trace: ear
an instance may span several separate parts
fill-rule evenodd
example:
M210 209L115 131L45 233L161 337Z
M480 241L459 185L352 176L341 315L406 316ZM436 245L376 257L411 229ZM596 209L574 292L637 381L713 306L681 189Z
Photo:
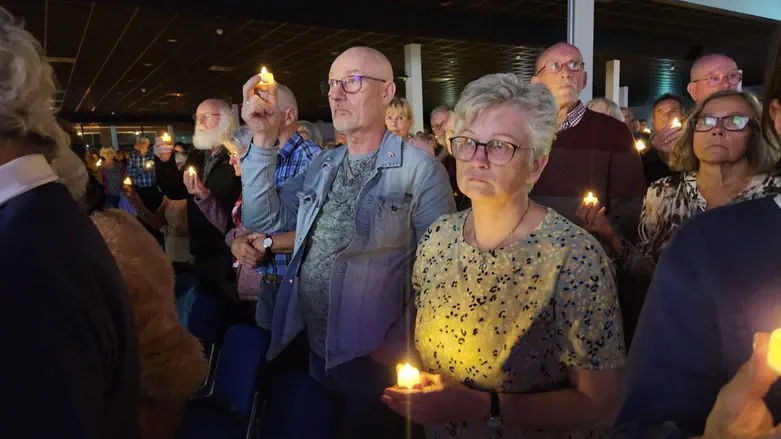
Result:
M773 99L769 107L769 116L773 121L774 125L777 135L781 136L781 101L778 99Z
M532 165L532 169L526 180L526 184L533 185L538 181L541 176L543 171L548 164L549 156L547 155L541 155L533 161Z
M285 125L289 125L293 124L297 122L297 117L296 110L292 108L289 109L285 111L284 122Z
M587 85L588 81L588 75L584 68L583 73L582 79L582 83L581 85L582 89L585 89Z
M386 85L383 91L382 101L384 105L389 105L391 101L394 97L396 92L396 86L395 82L391 81Z
M696 92L696 84L692 82L690 82L687 86L687 90L690 95L695 102L697 101Z

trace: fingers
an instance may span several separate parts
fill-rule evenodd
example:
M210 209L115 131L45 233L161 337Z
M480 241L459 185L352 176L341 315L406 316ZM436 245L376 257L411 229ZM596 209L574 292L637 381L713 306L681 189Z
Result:
M754 339L754 350L752 356L738 371L731 381L725 385L719 393L719 399L727 398L733 402L741 401L746 404L754 401L761 400L769 390L772 384L778 379L779 375L767 365L767 357L770 335L766 333L757 333Z
M243 100L245 103L249 101L252 96L255 92L254 91L256 87L261 81L260 75L255 74L243 85Z

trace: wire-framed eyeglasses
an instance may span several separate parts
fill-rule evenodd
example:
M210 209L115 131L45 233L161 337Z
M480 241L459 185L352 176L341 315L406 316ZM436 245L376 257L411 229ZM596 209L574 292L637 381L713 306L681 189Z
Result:
M547 69L548 73L558 73L561 69L566 67L570 72L579 72L583 70L585 65L584 61L576 60L571 60L564 63L554 62L548 63L543 66L534 76L538 75Z
M382 82L388 82L387 80L361 75L350 75L352 76L347 76L341 79L330 79L321 83L321 90L324 96L328 96L330 90L340 85L345 93L358 93L362 88L363 80L366 79Z
M723 81L725 77L730 85L737 85L742 81L743 77L743 73L739 70L735 70L730 72L724 73L719 72L711 74L704 78L698 79L691 82L695 83L703 81L708 81L708 86L712 88L718 87Z
M457 160L464 161L471 161L477 152L478 147L482 146L484 150L485 156L487 161L494 165L501 166L510 162L514 156L517 149L528 150L532 148L523 147L501 140L494 140L484 143L479 142L469 137L463 136L450 138L450 144L453 155Z
M708 132L720 124L722 128L728 131L743 131L752 120L751 116L741 115L729 115L724 117L712 116L703 116L697 117L694 121L694 131L701 132Z

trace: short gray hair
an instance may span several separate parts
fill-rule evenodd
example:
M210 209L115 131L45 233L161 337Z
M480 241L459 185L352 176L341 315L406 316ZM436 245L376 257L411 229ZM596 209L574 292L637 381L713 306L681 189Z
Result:
M5 9L0 6L0 147L14 141L19 142L36 153L41 153L51 160L56 154L58 149L68 148L70 140L67 134L58 123L52 110L55 87L52 68L45 58L40 43Z
M433 109L430 114L430 119L434 117L437 113L444 112L450 113L452 110L448 107L444 105L442 105Z
M622 122L626 122L621 109L614 101L606 98L595 98L590 101L586 105L589 110L593 110L596 105L601 104L605 105L608 109L608 114L614 118Z
M515 105L523 111L525 117L521 121L525 126L525 131L529 139L529 145L533 150L532 160L549 154L554 140L556 131L558 107L554 97L544 84L526 84L519 76L509 73L488 74L468 84L462 93L455 110L455 124L454 135L459 135L466 124L470 124L484 111L497 106L506 104Z
M733 90L724 90L713 94L698 104L694 109L688 119L684 122L683 133L673 149L670 162L671 169L681 172L695 171L699 169L699 160L695 154L693 144L695 120L701 115L706 104L716 99L735 96L742 98L750 106L752 114L750 115L752 119L748 126L751 131L746 152L746 157L749 165L756 175L771 172L779 159L779 149L772 144L766 141L761 132L760 123L762 119L762 106L754 95Z
M311 141L321 147L323 143L323 139L322 135L317 127L314 123L306 121L299 121L299 125L306 130L309 134Z

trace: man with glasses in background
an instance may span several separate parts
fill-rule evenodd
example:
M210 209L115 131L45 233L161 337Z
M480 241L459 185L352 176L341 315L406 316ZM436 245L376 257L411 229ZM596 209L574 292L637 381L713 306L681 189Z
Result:
M699 58L693 65L690 72L690 82L687 87L687 90L696 104L702 101L718 91L725 90L736 90L743 78L742 72L738 68L736 62L726 55L720 54L710 54Z
M153 150L150 146L150 140L147 136L138 135L135 141L134 150L129 159L127 170L127 175L131 180L133 189L138 195L145 207L151 211L156 212L162 202L163 197L157 187L155 172L155 155Z
M529 195L534 201L552 208L569 220L588 229L588 219L581 220L575 215L583 202L584 197L590 192L599 200L594 213L604 212L625 237L636 237L639 218L646 187L640 155L636 151L632 134L626 126L617 119L588 110L579 99L579 94L588 82L581 53L576 47L566 43L559 43L544 51L537 61L536 73L530 82L545 84L553 93L559 108L557 137L552 147L547 168Z
M310 374L330 391L336 400L336 438L405 438L404 420L380 402L385 387L395 384L395 364L406 359L415 321L411 279L416 243L434 220L455 210L446 170L434 158L391 134L385 127L386 110L396 92L391 64L383 54L371 48L355 47L341 54L333 63L323 90L328 96L335 128L347 137L347 145L319 154L305 172L275 187L274 170L278 161L280 121L276 83L262 83L256 74L245 84L242 116L253 133L253 143L242 161L243 225L258 233L296 228L295 253L279 290L273 317L272 342L267 356L272 360L306 328L310 347Z

